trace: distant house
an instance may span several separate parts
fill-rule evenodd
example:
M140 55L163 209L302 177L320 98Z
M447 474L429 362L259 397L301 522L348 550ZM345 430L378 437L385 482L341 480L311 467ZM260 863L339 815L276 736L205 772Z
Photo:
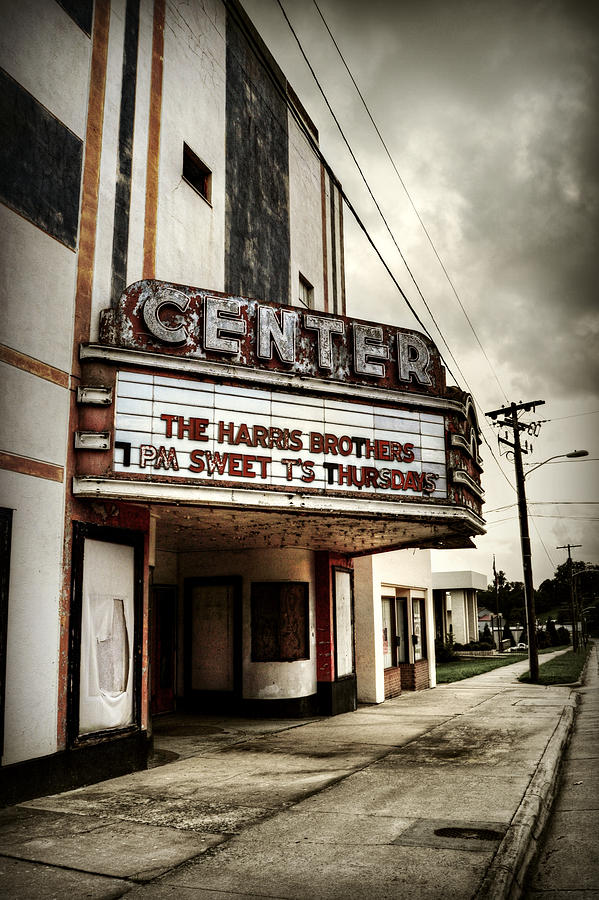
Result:
M477 604L477 592L487 589L486 575L469 570L453 572L438 572L432 574L435 627L435 637L445 643L452 634L453 641L464 644L478 639L478 628L479 614Z

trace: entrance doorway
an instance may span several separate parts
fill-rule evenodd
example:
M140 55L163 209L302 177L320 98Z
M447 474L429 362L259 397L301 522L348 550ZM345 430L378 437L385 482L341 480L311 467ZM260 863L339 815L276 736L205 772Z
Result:
M185 580L185 704L196 710L205 710L217 704L219 708L231 709L241 695L241 578L215 577L211 578L191 578Z
M176 701L176 640L177 618L177 588L173 585L154 585L152 591L151 664L152 662L151 691L151 715L158 715L175 711Z

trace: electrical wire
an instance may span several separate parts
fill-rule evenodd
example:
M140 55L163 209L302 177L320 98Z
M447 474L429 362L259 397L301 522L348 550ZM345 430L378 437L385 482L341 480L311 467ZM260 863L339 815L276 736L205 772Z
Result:
M297 34L290 21L280 0L276 0L304 60L332 117L346 147L382 220L417 290L419 295L447 350L468 389L472 392L463 373L443 335L412 271L375 196L360 164L323 88ZM405 294L395 279L394 280L410 310L420 325L431 339L433 338ZM457 378L446 363L445 364L457 383ZM351 208L352 214L356 215L355 210ZM374 243L370 240L373 247Z
M564 416L546 420L543 421L548 423L551 422L560 421L576 417L588 416L589 415L599 414L599 410L592 411L586 412Z
M375 196L321 84L305 52L299 37L290 21L280 0L275 0L294 38L302 56L337 127L341 136L386 227L441 339L462 378L478 410L481 424L481 436L498 468L512 490L516 489L503 469L482 429L484 415L468 382L448 344L402 252ZM403 290L345 192L340 188L341 196L389 275L418 323L432 341L432 336ZM457 384L458 380L445 359L443 363Z
M543 513L534 514L530 513L529 518L533 520L539 518L546 518L570 520L578 520L599 521L599 517L593 516L573 516L567 515L565 516L559 515L541 514ZM487 528L504 522L517 520L519 517L517 515L485 523Z
M556 569L556 565L549 552L542 538L538 528L535 521L535 517L533 514L532 521L533 527L538 538L544 550L544 551L554 570ZM559 517L562 518L567 518L565 517Z
M573 505L579 506L582 505L599 505L599 501L527 501L527 506L548 505L554 506ZM515 503L484 511L488 514L495 512L503 511L507 509L515 507Z

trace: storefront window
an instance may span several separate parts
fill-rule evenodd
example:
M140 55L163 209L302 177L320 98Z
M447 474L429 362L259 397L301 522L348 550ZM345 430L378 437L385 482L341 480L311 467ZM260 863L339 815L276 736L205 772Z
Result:
M407 639L407 598L403 596L388 596L382 598L383 640L384 668L397 667L400 663L409 661L409 651Z
M422 598L412 597L412 640L414 648L414 660L416 661L427 658L426 635L425 600Z

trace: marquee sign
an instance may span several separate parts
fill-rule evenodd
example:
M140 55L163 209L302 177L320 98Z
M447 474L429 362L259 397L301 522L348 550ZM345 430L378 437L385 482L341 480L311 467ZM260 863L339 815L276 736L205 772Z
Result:
M299 491L315 490L327 493L361 492L379 498L445 498L447 494L444 415L348 401L326 396L303 396L277 389L241 387L162 375L120 370L117 381L114 468L115 473L197 480L203 484L224 482L246 487Z
M434 344L426 336L414 331L310 310L306 310L157 281L140 281L131 286L123 293L117 308L103 312L100 343L187 359L274 372L345 385L349 389L354 384L441 397L445 391L445 372Z

